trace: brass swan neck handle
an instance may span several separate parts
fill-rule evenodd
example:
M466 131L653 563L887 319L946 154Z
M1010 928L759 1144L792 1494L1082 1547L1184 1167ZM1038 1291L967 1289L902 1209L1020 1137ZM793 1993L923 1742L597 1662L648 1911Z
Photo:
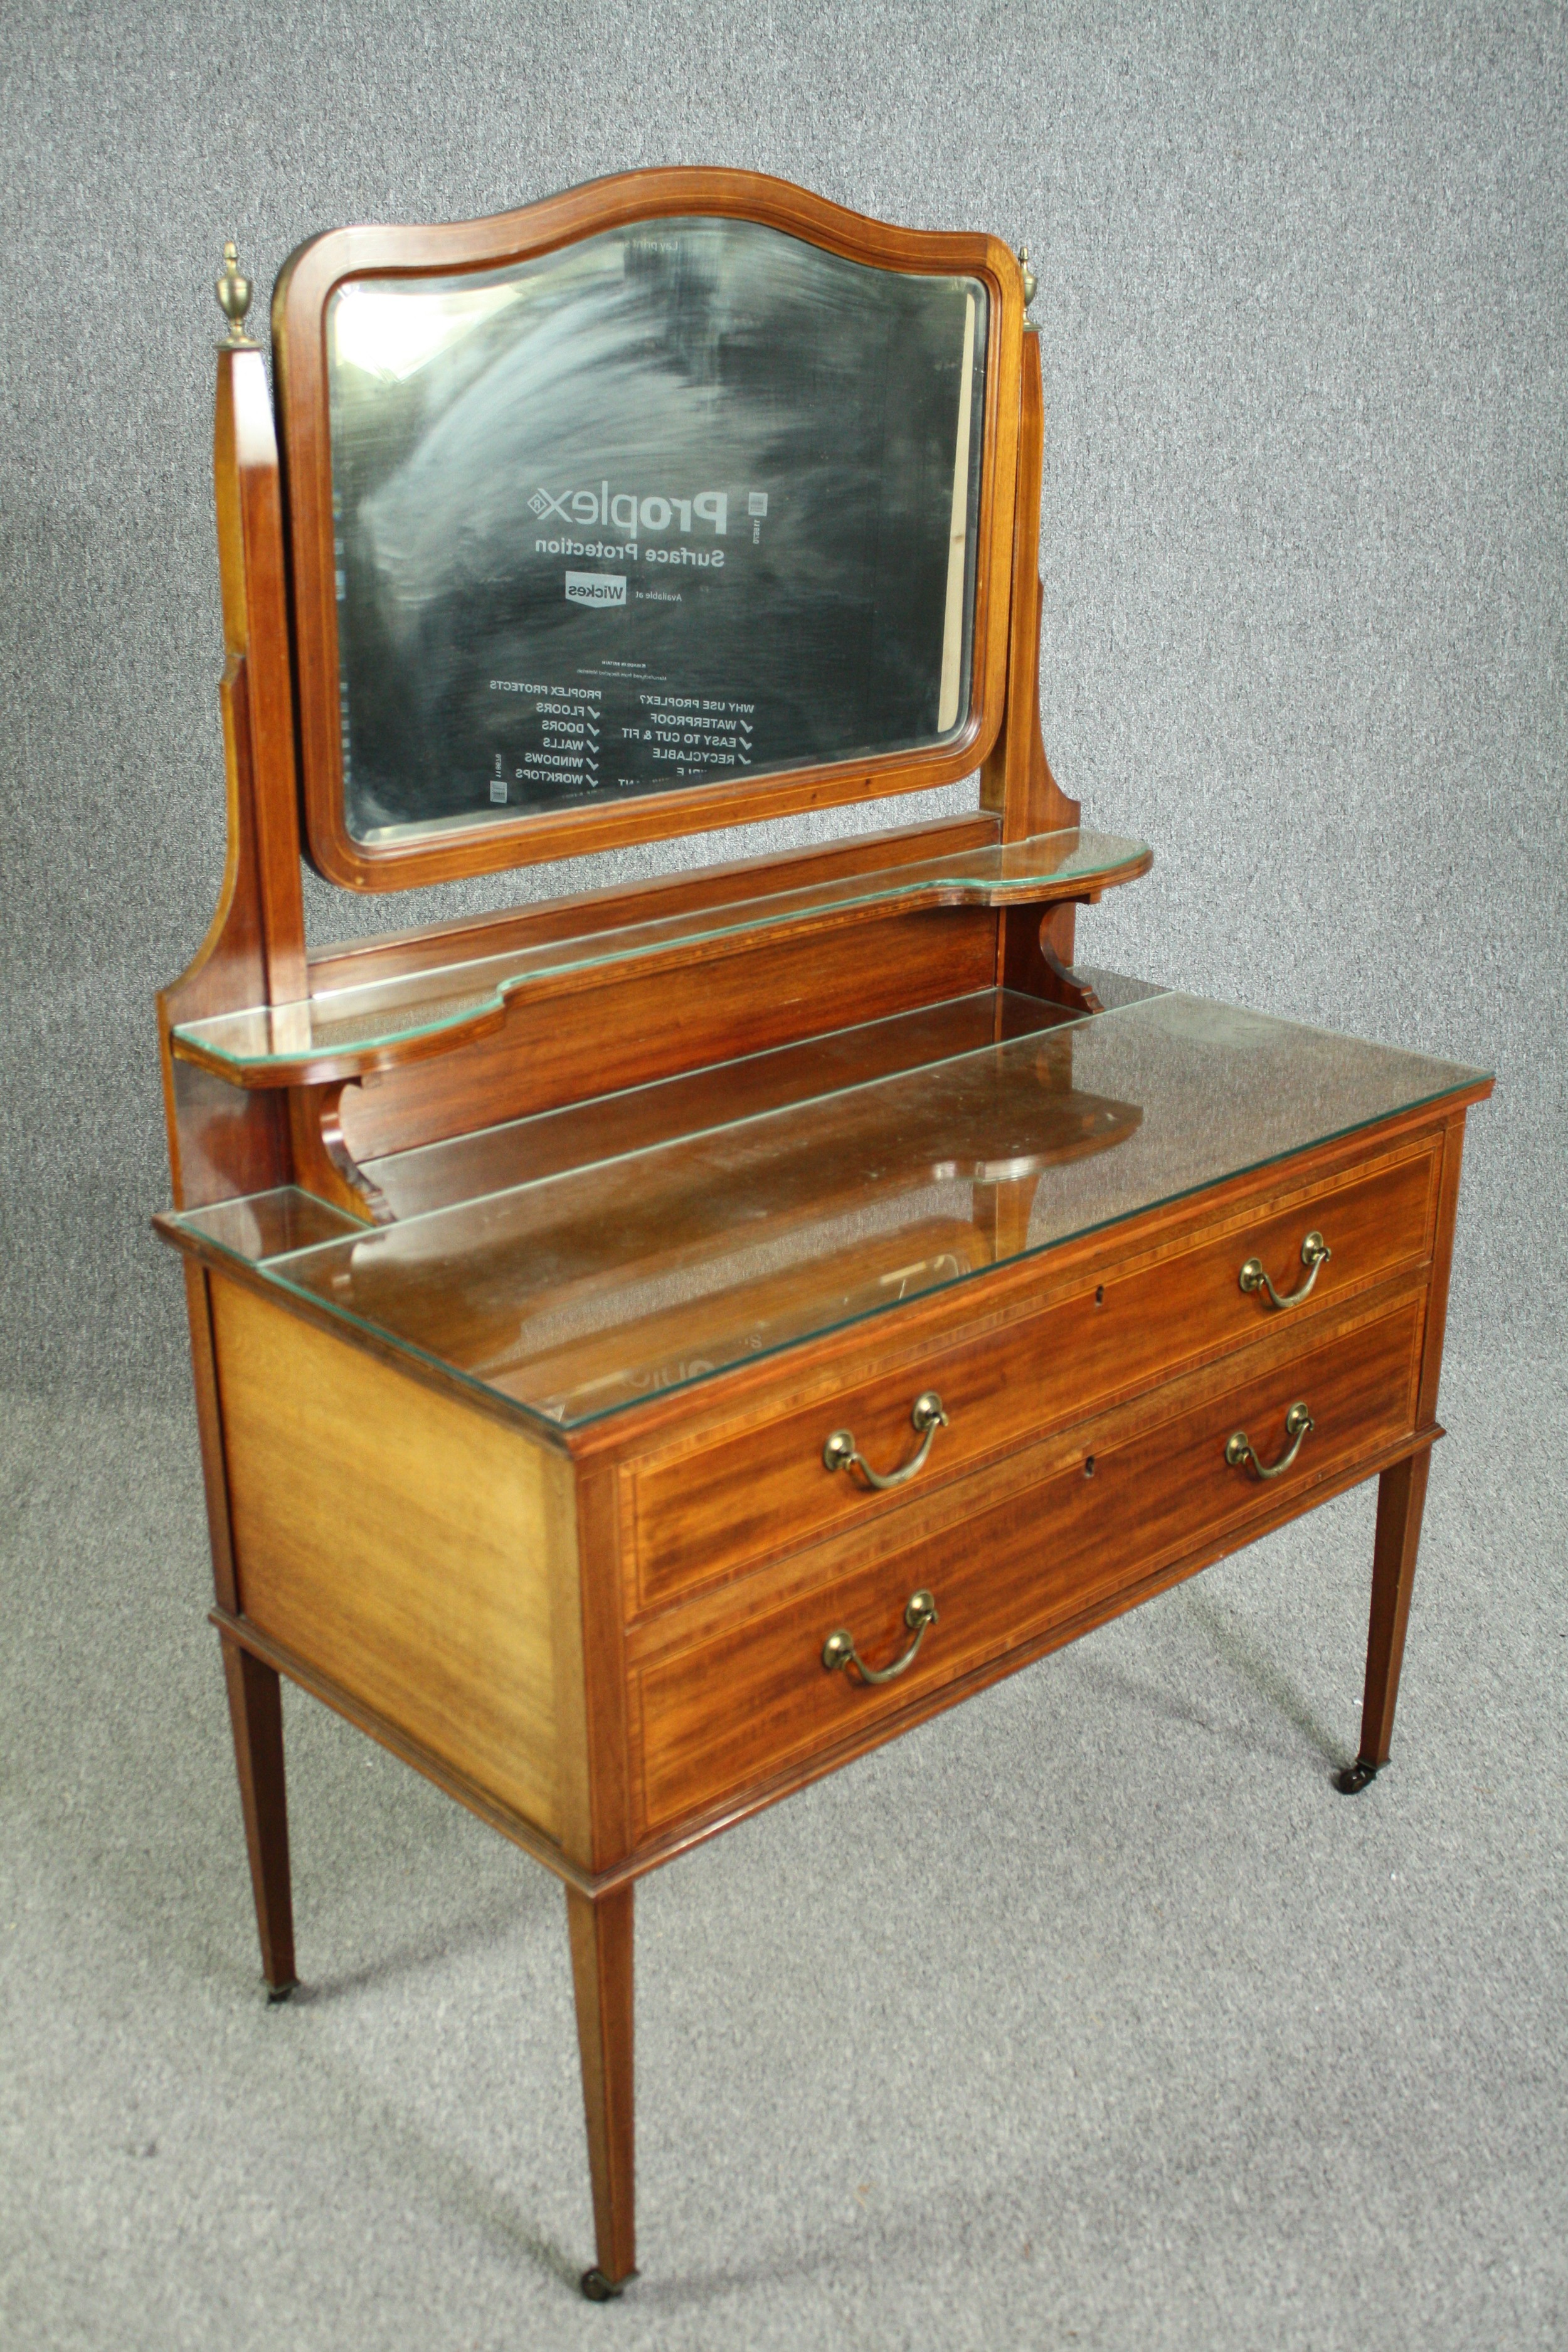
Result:
M874 1685L886 1685L903 1674L913 1662L927 1629L937 1622L938 1612L932 1593L922 1589L911 1595L903 1612L904 1623L915 1635L906 1650L889 1665L878 1670L868 1665L858 1654L853 1635L846 1629L839 1629L828 1637L822 1653L823 1666L830 1672L854 1666L864 1683Z
M1239 1286L1244 1293L1264 1292L1271 1307L1276 1309L1282 1309L1302 1302L1310 1295L1321 1265L1329 1262L1332 1255L1321 1232L1314 1230L1307 1234L1301 1245L1300 1256L1302 1265L1309 1269L1306 1280L1291 1292L1283 1295L1278 1291L1257 1256L1249 1257L1239 1270Z
M917 1398L911 1412L911 1424L921 1436L921 1443L909 1461L887 1475L874 1470L857 1449L852 1431L838 1429L828 1437L824 1447L823 1461L829 1472L853 1468L871 1489L884 1491L906 1483L919 1473L929 1455L937 1428L948 1426L948 1416L936 1391L926 1391Z
M1244 1431L1238 1431L1230 1437L1226 1447L1226 1462L1235 1468L1249 1465L1258 1478L1268 1480L1279 1476L1294 1463L1306 1435L1315 1428L1313 1418L1305 1402L1292 1403L1286 1415L1285 1431L1289 1443L1288 1448L1275 1464L1267 1466L1259 1458Z

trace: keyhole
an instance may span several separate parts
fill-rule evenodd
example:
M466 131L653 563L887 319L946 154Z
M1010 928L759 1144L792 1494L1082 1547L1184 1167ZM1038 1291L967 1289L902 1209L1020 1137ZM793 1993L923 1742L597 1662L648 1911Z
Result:
M1094 1297L1094 1302L1097 1307L1103 1306L1105 1294L1104 1285L1097 1286Z
M1085 1458L1084 1466L1084 1474L1086 1477L1091 1478L1095 1475L1096 1468L1096 1457L1091 1454Z

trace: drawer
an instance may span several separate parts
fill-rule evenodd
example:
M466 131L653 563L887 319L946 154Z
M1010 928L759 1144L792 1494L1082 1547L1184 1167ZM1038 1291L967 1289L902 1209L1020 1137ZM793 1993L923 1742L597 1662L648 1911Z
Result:
M865 1459L884 1475L912 1457L919 1441L910 1419L917 1397L934 1391L948 1415L914 1484L929 1488L1079 1414L1099 1401L1128 1394L1289 1322L1306 1325L1345 1292L1421 1262L1428 1255L1441 1151L1429 1139L1401 1159L1283 1197L1278 1183L1251 1208L1228 1202L1222 1221L1151 1261L1147 1241L1135 1262L1096 1261L1075 1295L1005 1327L936 1347L913 1368L853 1376L833 1395L704 1443L689 1441L627 1469L635 1611L657 1608L763 1557L874 1519L910 1490L868 1491L857 1469L827 1470L823 1445L836 1429L850 1429ZM1281 1296L1306 1283L1301 1245L1309 1233L1321 1232L1332 1255L1318 1267L1310 1296L1279 1309L1264 1288L1241 1289L1241 1267L1257 1258ZM953 1298L953 1317L972 1318L981 1304L972 1286ZM881 1318L867 1352L884 1361L890 1333ZM1049 1254L1036 1262L1048 1279Z
M1305 1506L1322 1481L1412 1431L1426 1294L1417 1291L1399 1307L1231 1385L1213 1371L1184 1384L1190 1400L1160 1417L1161 1398L1122 1407L957 1484L903 1513L921 1533L902 1545L892 1524L874 1546L834 1542L816 1583L807 1562L757 1572L731 1593L682 1613L707 1621L689 1646L633 1666L633 1720L639 1731L644 1834L668 1828L847 1738L944 1684L1060 1625L1109 1608L1160 1570L1192 1555L1212 1558L1247 1540L1250 1528ZM881 1669L910 1643L905 1605L921 1589L933 1594L939 1616L900 1679L877 1686L823 1665L824 1642L842 1627L870 1665ZM1269 1466L1285 1449L1288 1411L1304 1401L1314 1421L1290 1465L1268 1480L1227 1459L1227 1441L1244 1430Z

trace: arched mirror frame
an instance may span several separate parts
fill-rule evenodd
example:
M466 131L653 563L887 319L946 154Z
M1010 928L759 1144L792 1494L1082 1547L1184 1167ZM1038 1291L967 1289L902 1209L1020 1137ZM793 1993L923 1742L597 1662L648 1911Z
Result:
M279 275L273 299L273 337L289 517L305 839L312 864L332 884L370 892L416 887L950 783L977 770L997 740L1005 703L1024 299L1020 267L1005 245L986 234L907 231L856 214L783 181L730 169L670 169L631 173L586 184L528 207L478 221L426 226L357 226L328 232L297 249ZM766 225L860 264L907 273L979 277L990 292L969 719L957 740L931 749L790 770L756 782L689 784L613 805L479 822L456 832L373 845L356 839L346 824L342 766L327 352L328 304L337 289L354 278L450 276L521 262L607 230L667 216L726 216Z

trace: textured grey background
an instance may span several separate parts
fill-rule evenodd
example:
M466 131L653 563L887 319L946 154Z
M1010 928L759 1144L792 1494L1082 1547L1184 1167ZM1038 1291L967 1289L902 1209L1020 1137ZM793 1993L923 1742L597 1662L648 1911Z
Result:
M1563 1292L1564 1271L1564 26L1561 8L648 6L342 0L271 9L6 4L0 10L0 759L4 913L0 1767L0 2323L16 2345L727 2344L1559 2345L1568 2334L1564 2141ZM213 271L232 233L265 299L289 247L338 221L480 214L633 163L751 164L897 221L1027 238L1038 269L1047 412L1043 699L1052 762L1094 823L1156 844L1155 875L1082 921L1089 959L1497 1068L1498 1097L1471 1120L1445 1412L1401 1720L1400 1769L1352 1809L1324 1796L1326 1759L1352 1749L1371 1498L1347 1500L659 1878L640 1906L645 2287L612 2315L571 2300L587 2235L559 1899L549 1882L321 1712L291 1707L307 2003L273 2017L251 2004L253 1958L211 1636L174 1269L145 1232L166 1192L150 998L202 936L221 872L220 642L209 479ZM313 891L312 936L436 911Z
M1564 750L1563 49L1562 13L1329 9L783 8L339 5L291 12L8 4L5 19L5 274L0 288L6 1004L4 1084L8 1362L20 1381L181 1379L177 1281L145 1227L166 1192L149 1001L200 940L221 872L220 646L209 472L214 275L223 235L237 236L264 314L274 269L301 237L339 221L473 215L629 164L705 160L768 168L891 220L1027 238L1038 267L1047 415L1043 690L1048 751L1094 823L1156 844L1156 875L1081 926L1089 959L1499 1068L1499 1098L1476 1122L1455 1310L1477 1339L1535 1316L1563 1273ZM317 892L312 931L417 919L407 902L346 902Z

